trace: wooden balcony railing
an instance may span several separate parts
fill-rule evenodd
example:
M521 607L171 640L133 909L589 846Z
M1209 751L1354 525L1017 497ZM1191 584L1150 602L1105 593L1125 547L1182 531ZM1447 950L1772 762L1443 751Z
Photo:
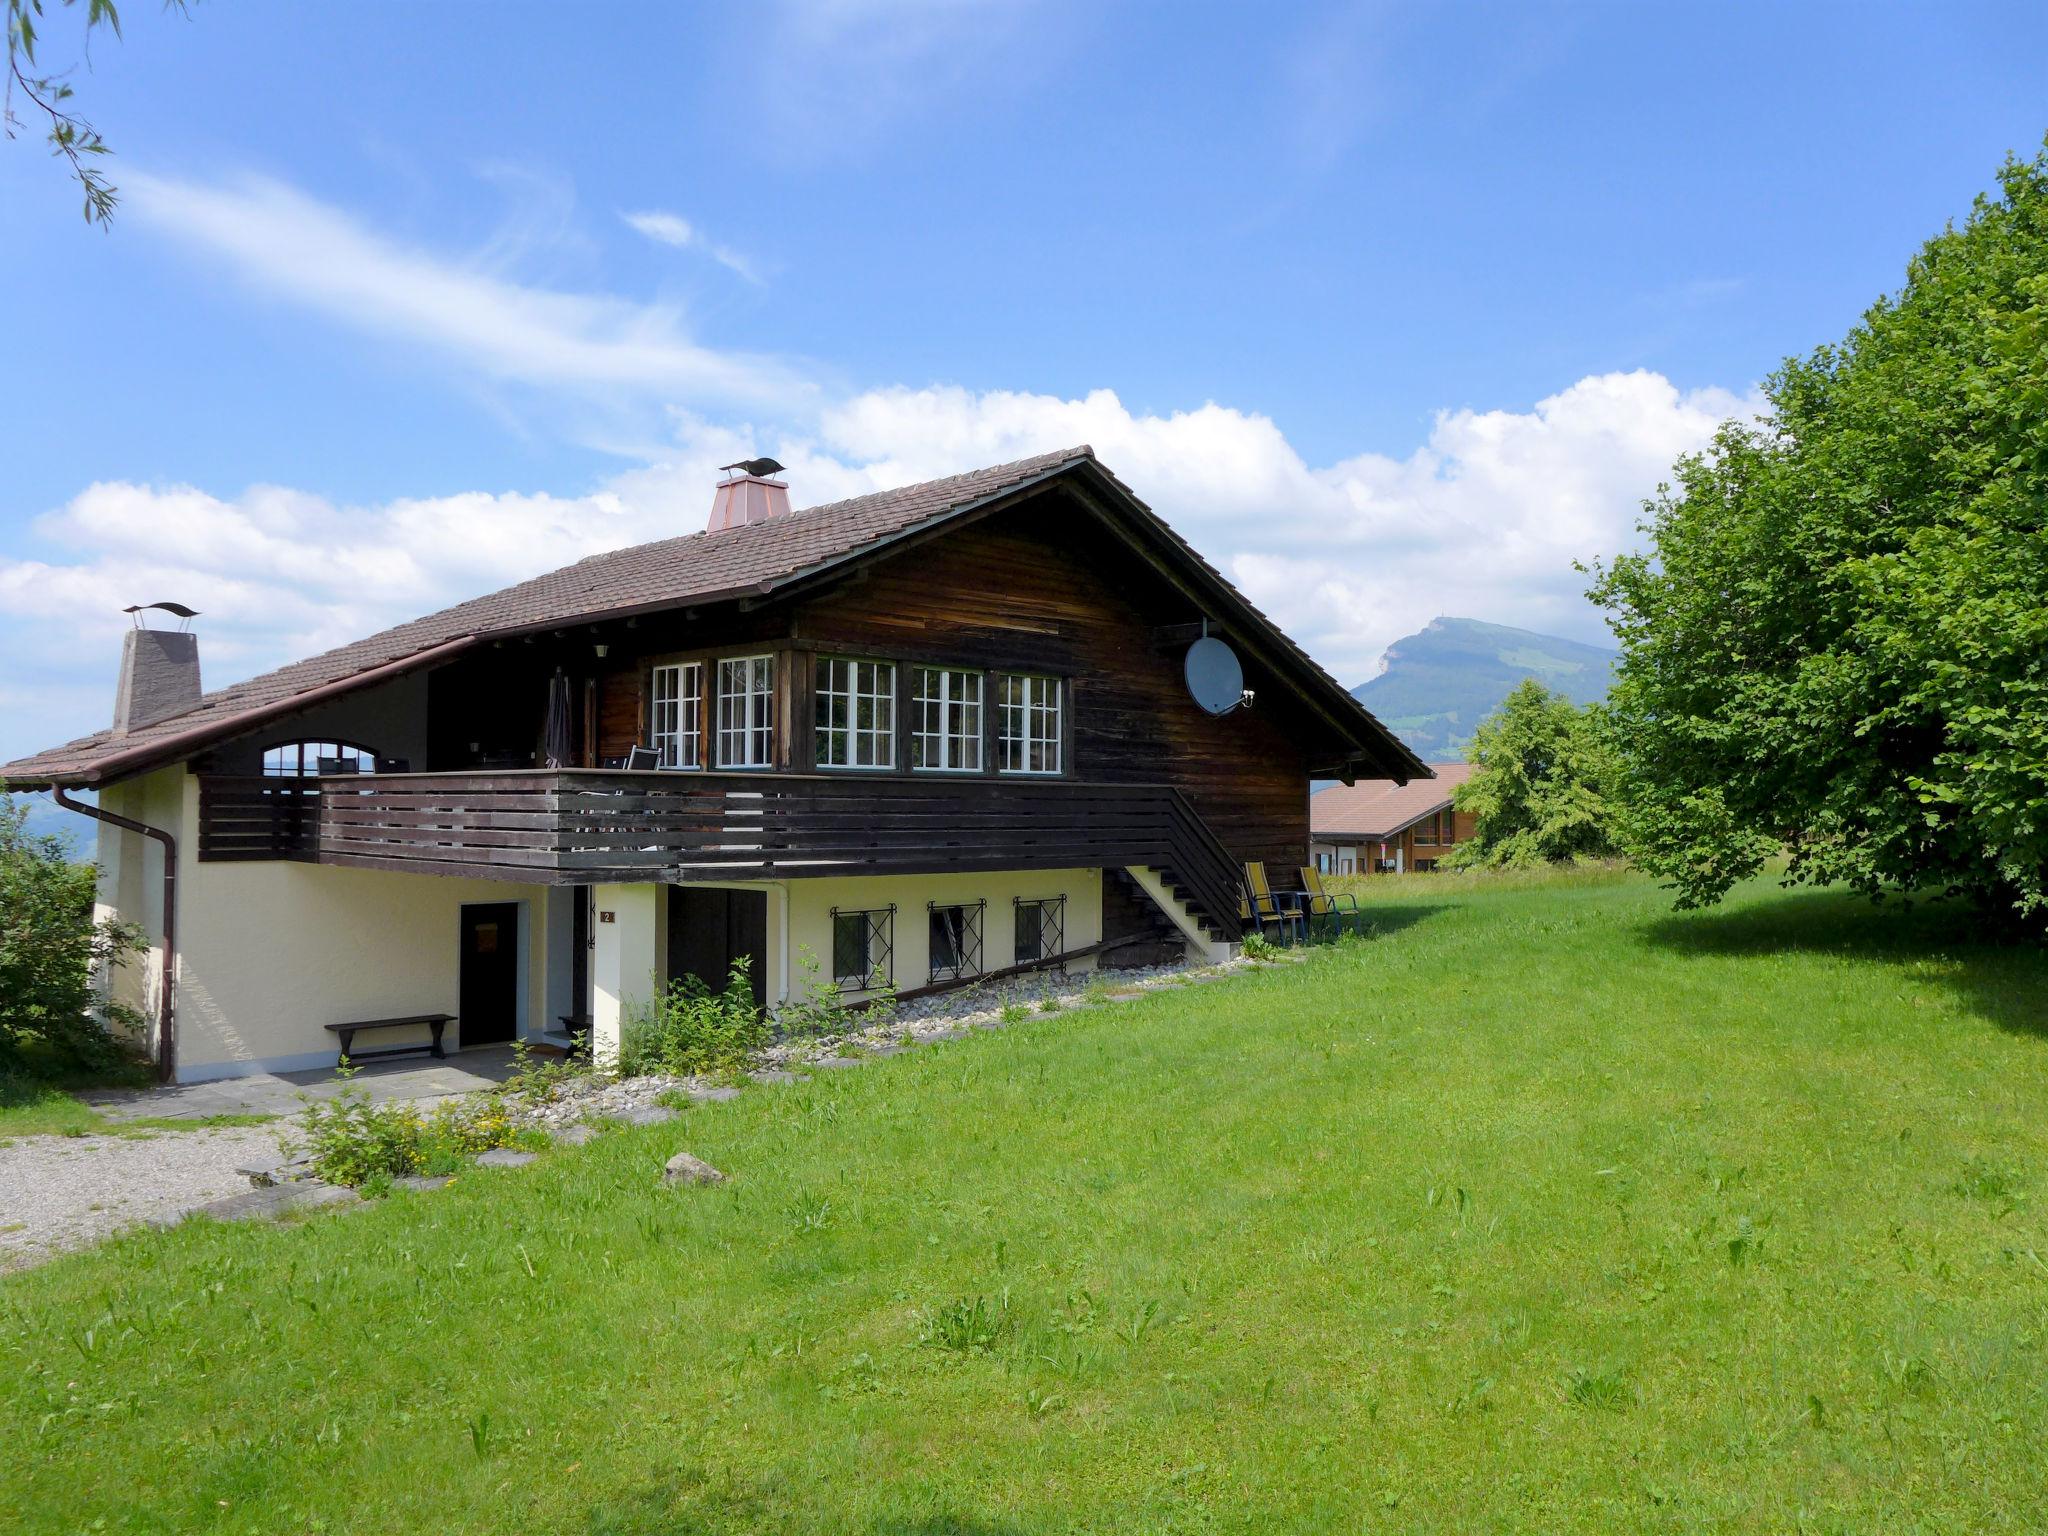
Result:
M1143 865L1169 870L1220 934L1237 932L1237 868L1231 856L1181 794L1171 787L981 778L886 779L848 776L533 770L287 779L211 776L201 778L200 860L292 860L552 884L785 878L978 870Z

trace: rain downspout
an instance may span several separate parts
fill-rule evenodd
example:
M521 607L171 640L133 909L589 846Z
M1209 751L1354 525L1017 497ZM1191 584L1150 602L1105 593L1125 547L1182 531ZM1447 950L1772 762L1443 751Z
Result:
M168 1083L175 1079L174 993L177 963L175 936L176 908L177 844L170 833L107 810L69 798L63 785L52 785L52 794L57 804L95 820L152 838L162 845L164 852L162 919L164 957L158 1010L157 1073L160 1081Z

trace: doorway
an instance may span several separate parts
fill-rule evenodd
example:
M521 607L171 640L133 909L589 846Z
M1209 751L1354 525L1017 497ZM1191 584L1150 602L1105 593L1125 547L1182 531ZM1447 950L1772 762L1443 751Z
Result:
M670 980L693 974L713 993L724 991L734 958L750 956L749 974L756 1005L765 1006L767 997L767 892L671 885L668 894L668 971Z
M460 1041L464 1047L510 1041L517 1034L520 973L520 908L518 903L465 904L461 909L461 950L458 1012Z

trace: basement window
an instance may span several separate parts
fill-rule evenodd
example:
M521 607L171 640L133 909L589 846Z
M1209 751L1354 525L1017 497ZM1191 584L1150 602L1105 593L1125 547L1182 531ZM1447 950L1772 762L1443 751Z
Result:
M893 977L893 929L894 907L880 909L854 910L832 909L832 964L835 985L842 991L866 991L888 985Z
M929 980L934 983L960 980L979 975L982 969L982 938L985 901L969 904L929 905Z
M1048 959L1061 953L1064 947L1064 922L1066 898L1062 896L1043 899L1015 899L1014 964L1025 965Z

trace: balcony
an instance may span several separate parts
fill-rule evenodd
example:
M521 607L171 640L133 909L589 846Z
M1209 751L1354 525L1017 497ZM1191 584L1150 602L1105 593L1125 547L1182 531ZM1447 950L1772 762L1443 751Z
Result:
M977 777L924 778L562 770L510 770L295 778L201 776L200 861L295 860L383 870L550 884L723 881L1042 868L1147 866L1169 872L1218 932L1237 932L1237 872L1232 856L1173 787Z

